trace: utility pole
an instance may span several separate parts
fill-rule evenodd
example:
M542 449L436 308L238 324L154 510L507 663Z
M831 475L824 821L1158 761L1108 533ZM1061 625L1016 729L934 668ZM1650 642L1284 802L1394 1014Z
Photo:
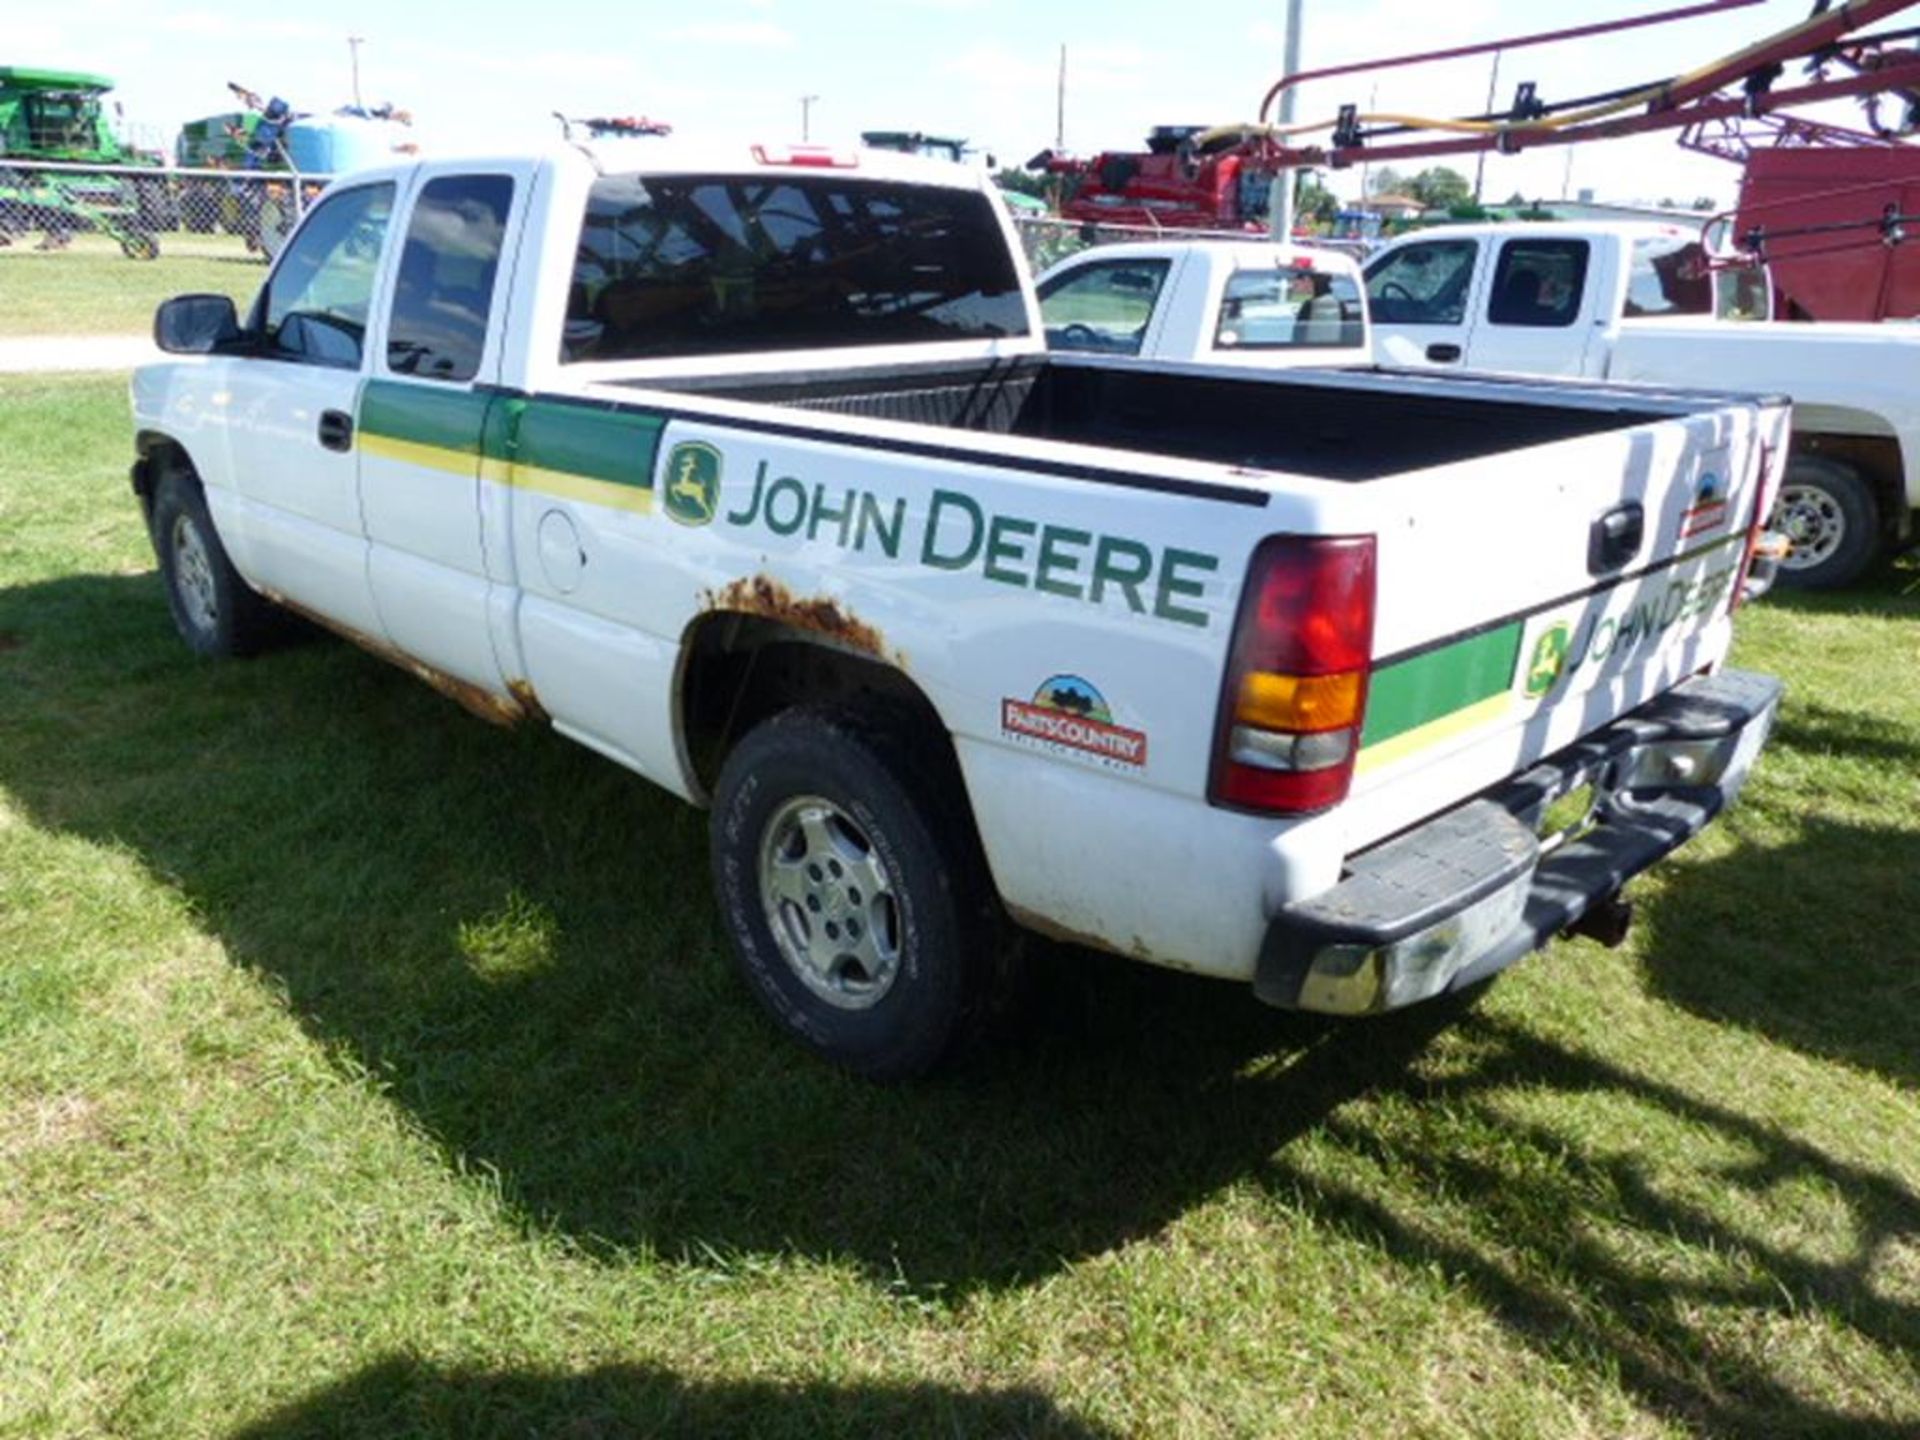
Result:
M1297 175L1291 170L1284 170L1275 175L1269 190L1270 235L1277 240L1285 240L1292 234ZM1290 78L1300 70L1302 0L1288 0L1285 47L1284 74ZM1281 95L1278 123L1282 130L1294 121L1296 88L1290 85Z
M352 81L352 90L356 109L365 110L361 93L359 59L359 48L365 41L365 37L350 34L347 39L350 49Z
M1364 148L1360 168L1360 193L1359 208L1363 216L1361 223L1364 228L1366 223L1364 217L1370 210L1369 203L1372 191L1368 162ZM1368 106L1368 113L1378 113L1377 81L1370 86Z
M1055 151L1064 151L1064 119L1067 65L1067 45L1063 42L1060 47L1057 86Z
M1492 114L1494 105L1502 51L1495 50L1493 54L1485 109L1485 113ZM1481 205L1486 152L1483 148L1477 153L1473 195L1473 201L1476 206Z
M819 101L820 96L816 94L810 94L799 97L802 119L802 141L806 144L810 139L810 112L812 105Z

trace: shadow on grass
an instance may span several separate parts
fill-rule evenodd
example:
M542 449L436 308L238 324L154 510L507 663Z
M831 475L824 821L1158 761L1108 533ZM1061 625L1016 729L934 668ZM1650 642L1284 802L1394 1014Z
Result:
M1853 585L1833 590L1800 590L1777 585L1759 604L1805 614L1866 614L1900 618L1920 617L1920 548L1877 567Z
M177 651L152 577L93 577L0 593L0 626L23 640L0 658L0 781L45 825L127 847L182 893L235 962L269 976L311 1031L348 1049L448 1152L497 1173L505 1196L536 1228L553 1227L604 1253L643 1243L670 1258L787 1251L855 1259L877 1277L935 1295L1028 1281L1157 1229L1350 1101L1398 1078L1450 1016L1435 1006L1370 1027L1354 1044L1326 1024L1261 1008L1245 990L1064 949L1037 955L1017 1020L951 1076L914 1089L882 1089L838 1075L783 1039L760 1013L726 961L707 880L705 816L579 748L537 731L501 732L474 721L403 674L341 644L311 643L241 665L196 664ZM1249 1083L1238 1072L1258 1059L1269 1078Z
M1814 815L1799 819L1794 842L1765 850L1743 847L1731 856L1691 869L1685 882L1667 886L1650 912L1662 935L1685 936L1685 942L1649 946L1645 965L1654 990L1706 1019L1734 1022L1806 1053L1871 1069L1908 1086L1920 1086L1920 832L1840 822ZM1782 728L1780 743L1832 742L1837 727L1804 715ZM1854 752L1881 755L1890 763L1920 764L1910 744L1843 740Z
M1278 1155L1265 1178L1277 1193L1301 1197L1333 1225L1388 1254L1414 1274L1442 1272L1535 1349L1580 1369L1600 1361L1643 1401L1695 1432L1709 1435L1909 1437L1920 1433L1920 1409L1907 1392L1904 1415L1889 1416L1885 1396L1834 1387L1858 1408L1820 1403L1784 1384L1765 1346L1738 1353L1703 1328L1704 1316L1737 1310L1742 1330L1787 1323L1816 1305L1899 1367L1920 1347L1920 1304L1889 1296L1877 1273L1890 1255L1920 1239L1920 1198L1892 1177L1841 1162L1744 1115L1497 1022L1474 1023L1478 1054L1473 1069L1436 1080L1422 1094L1425 1107L1479 1120L1499 1133L1499 1144L1467 1146L1380 1135L1342 1115L1328 1122L1328 1137L1400 1175L1400 1204L1386 1190L1327 1180ZM1516 1116L1509 1101L1522 1092L1537 1111L1543 1098L1570 1097L1647 1108L1693 1129L1709 1154L1735 1156L1694 1166L1732 1213L1792 1186L1811 1186L1840 1199L1852 1239L1845 1255L1821 1259L1795 1247L1795 1235L1771 1239L1725 1219L1635 1154L1594 1144L1572 1147L1554 1126ZM1472 1197L1464 1220L1426 1197Z
M621 1436L752 1436L759 1440L809 1440L829 1436L1058 1437L1062 1440L1095 1440L1110 1433L1066 1416L1042 1394L1024 1389L960 1392L932 1385L729 1383L690 1382L662 1369L621 1365L573 1375L449 1371L397 1357L237 1431L233 1440L296 1440L300 1437L561 1436L584 1440Z
M1920 721L1904 724L1868 713L1836 709L1816 701L1791 697L1783 709L1770 743L1805 750L1815 755L1834 754L1885 763L1906 774L1920 768Z
M344 646L309 645L241 666L194 665L175 649L152 577L85 577L0 593L0 626L22 640L0 658L0 781L44 825L126 847L183 894L233 958L283 988L302 1023L364 1064L449 1154L490 1170L531 1227L558 1229L612 1260L638 1244L673 1259L784 1252L855 1260L879 1283L946 1298L1043 1279L1071 1261L1155 1232L1231 1182L1261 1183L1418 1276L1440 1268L1528 1345L1582 1372L1616 1376L1648 1403L1709 1431L1894 1434L1801 1395L1741 1354L1718 1356L1707 1316L1732 1306L1759 1324L1812 1299L1857 1340L1895 1357L1920 1349L1920 1313L1869 1283L1875 1257L1920 1235L1920 1207L1898 1182L1842 1163L1765 1125L1489 1018L1467 1018L1440 1065L1422 1057L1463 1006L1428 1006L1356 1029L1266 1012L1241 990L1066 951L1043 956L1016 1029L956 1076L915 1090L882 1090L834 1075L777 1037L724 965L706 879L704 817L552 736L482 727L404 676ZM1519 1093L1651 1108L1745 1156L1711 1179L1758 1204L1783 1177L1811 1177L1846 1197L1854 1255L1828 1264L1770 1245L1732 1208L1678 1196L1631 1157L1503 1108ZM583 1379L442 1375L396 1362L295 1410L260 1434L347 1433L358 1412L464 1415L465 1400L540 1411L677 1405L718 1432L777 1392L695 1388L656 1371L609 1371ZM1678 984L1700 931L1778 932L1800 901L1769 858L1740 855L1669 884L1652 965L1659 984ZM817 1392L826 1427L870 1404L923 1415L1012 1430L1026 1397ZM1701 1264L1661 1267L1591 1243L1596 1226L1664 1238ZM1334 1179L1310 1157L1326 1148L1419 1180L1414 1190ZM1836 1007L1822 1028L1866 1027L1882 997L1828 976ZM1755 1255L1759 1278L1697 1279L1707 1256ZM1427 1214L1424 1195L1469 1196L1470 1218L1448 1227ZM1810 829L1809 847L1885 839ZM1694 906L1731 894L1735 927ZM1773 1029L1767 996L1755 993L1747 1023ZM1699 1171L1682 1146L1661 1159Z

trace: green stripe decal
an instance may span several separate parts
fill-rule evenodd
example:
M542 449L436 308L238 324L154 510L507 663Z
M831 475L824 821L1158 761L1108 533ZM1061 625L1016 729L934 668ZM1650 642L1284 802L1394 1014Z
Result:
M516 463L607 482L651 489L654 465L664 418L655 415L593 410L582 406L544 404L537 400L529 402L520 420L513 457Z
M545 472L650 491L664 416L502 397L428 385L372 380L362 389L359 428L368 438L436 449L454 455L483 455L489 460L512 462L524 472Z
M1361 748L1379 744L1507 691L1513 683L1523 632L1523 623L1515 622L1384 666L1371 676Z
M372 380L364 387L361 398L359 428L371 435L470 454L476 453L490 397L460 389Z

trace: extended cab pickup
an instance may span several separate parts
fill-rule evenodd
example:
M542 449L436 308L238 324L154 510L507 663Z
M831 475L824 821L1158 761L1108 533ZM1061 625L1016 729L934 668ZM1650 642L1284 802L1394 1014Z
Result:
M1270 1003L1352 1014L1391 1008L1479 980L1613 904L1621 885L1705 825L1739 790L1777 709L1777 683L1721 668L1784 443L1786 408L1742 399L1515 381L1165 366L1048 353L1009 219L983 178L909 156L612 144L528 156L421 162L337 181L292 234L243 325L222 297L181 297L155 317L166 360L135 373L136 468L174 622L194 651L219 656L257 649L278 606L327 624L494 720L538 720L710 811L713 888L745 981L783 1026L832 1060L874 1077L924 1071L979 1010L1003 919L1158 964L1249 982Z
M1371 356L1359 266L1338 251L1250 240L1209 239L1125 243L1085 250L1052 266L1036 281L1046 339L1051 350L1265 368L1368 363Z
M1791 454L1774 525L1793 545L1783 563L1782 582L1821 588L1849 583L1879 557L1912 540L1920 504L1920 328L1858 323L1757 323L1720 317L1715 280L1696 230L1652 222L1520 223L1439 228L1402 238L1377 251L1365 268L1377 358L1383 365L1460 369L1718 388L1789 396L1794 404ZM1764 311L1769 290L1762 272L1752 271L1751 304L1733 308ZM1718 277L1737 284L1742 271L1719 271Z

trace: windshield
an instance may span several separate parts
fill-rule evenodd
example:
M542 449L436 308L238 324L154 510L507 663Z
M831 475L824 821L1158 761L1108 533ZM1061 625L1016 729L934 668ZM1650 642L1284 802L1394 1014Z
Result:
M41 148L88 147L92 142L99 107L89 96L66 92L47 92L28 96L25 103L30 143Z
M576 258L562 349L563 361L594 361L1021 336L1028 333L1026 305L1012 255L991 202L982 191L824 175L771 174L766 177L605 176L591 190Z

